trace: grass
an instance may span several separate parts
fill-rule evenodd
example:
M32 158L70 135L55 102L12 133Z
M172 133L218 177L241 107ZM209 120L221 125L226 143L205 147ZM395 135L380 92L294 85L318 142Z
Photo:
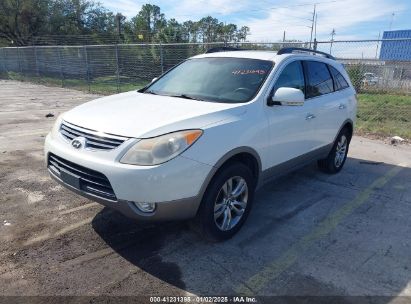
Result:
M358 94L358 108L356 130L357 134L378 136L379 137L389 137L397 135L407 139L411 139L411 95L372 92ZM146 80L135 81L126 77L120 77L120 86L117 86L117 76L109 76L94 78L88 83L85 79L71 79L67 78L63 80L51 77L24 76L18 73L10 72L9 73L0 75L1 78L32 82L50 86L60 86L88 92L107 95L122 92L134 90L141 88L148 83Z
M0 79L8 79L21 81L25 81L48 86L56 86L84 91L92 93L107 95L139 89L145 86L149 82L144 80L134 81L132 79L125 77L121 77L119 85L117 85L117 76L109 76L93 78L88 83L87 79L79 79L67 78L61 79L53 77L29 75L23 75L19 73L11 72L4 74L0 74Z
M407 139L411 139L411 95L405 95L369 93L358 94L358 107L356 131L360 134L370 134L383 137L395 136L396 135Z

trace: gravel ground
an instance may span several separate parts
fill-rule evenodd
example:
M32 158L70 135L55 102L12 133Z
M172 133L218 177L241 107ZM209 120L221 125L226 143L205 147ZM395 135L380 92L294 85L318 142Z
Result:
M107 295L232 295L236 294L265 295L384 295L383 302L387 303L401 295L411 296L411 147L406 145L392 146L379 141L354 136L346 165L340 174L332 176L321 173L312 165L288 175L263 187L257 194L254 208L246 224L237 236L227 242L214 244L207 243L189 229L186 222L141 225L97 204L74 194L53 182L46 172L42 150L44 138L59 113L96 97L78 91L0 80L0 295L86 295L90 296ZM51 112L55 117L44 117Z

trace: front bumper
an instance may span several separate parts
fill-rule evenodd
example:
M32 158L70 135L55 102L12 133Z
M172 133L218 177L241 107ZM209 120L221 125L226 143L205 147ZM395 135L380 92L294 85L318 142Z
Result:
M111 200L83 191L64 182L57 173L49 168L49 172L52 178L70 190L118 211L131 218L142 220L153 220L157 221L185 219L194 217L200 204L207 182L215 169L211 166L180 156L166 163L156 166L135 166L118 163L119 158L132 143L126 142L117 148L110 151L101 151L81 149L75 149L59 134L52 136L50 134L46 137L45 146L46 161L50 153L78 165L104 174L109 181L117 199ZM151 213L143 213L132 202L145 202L156 203L156 210Z

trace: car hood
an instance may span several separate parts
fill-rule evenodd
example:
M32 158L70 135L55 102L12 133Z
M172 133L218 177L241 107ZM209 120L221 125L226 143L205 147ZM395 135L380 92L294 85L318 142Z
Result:
M101 132L129 137L142 138L151 137L179 130L201 128L214 123L231 118L245 112L244 104L233 104L206 102L173 97L147 94L133 91L100 98L76 107L63 115L64 120L72 124L85 128Z

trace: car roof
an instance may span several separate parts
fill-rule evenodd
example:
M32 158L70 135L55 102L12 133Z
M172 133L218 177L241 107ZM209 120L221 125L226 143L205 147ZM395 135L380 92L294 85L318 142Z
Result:
M239 58L256 59L273 61L278 52L273 51L251 51L245 50L243 51L229 51L217 52L201 54L193 57L191 58L201 58L214 57L212 58L218 57Z

